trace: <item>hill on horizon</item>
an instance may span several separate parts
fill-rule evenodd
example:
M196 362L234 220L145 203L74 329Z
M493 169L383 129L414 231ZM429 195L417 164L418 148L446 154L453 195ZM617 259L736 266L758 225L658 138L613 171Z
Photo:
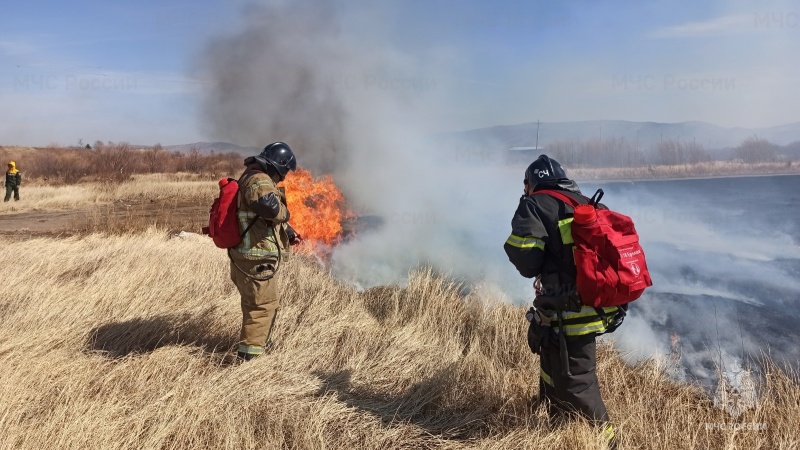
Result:
M619 120L594 120L575 122L540 122L539 127L539 147L545 147L554 141L565 140L587 141L593 139L623 138L632 143L645 152L662 140L670 139L685 142L693 141L702 145L707 149L719 149L735 147L745 139L755 135L780 145L786 145L800 140L800 122L762 128L724 127L701 121L691 121L676 123L638 122ZM500 149L536 145L537 122L530 122L513 125L501 125L439 135L446 140L468 141L476 145Z
M587 141L594 139L623 138L647 153L663 140L694 141L709 150L734 148L748 137L757 136L779 145L786 145L800 141L800 122L762 128L724 127L701 121L689 121L676 123L642 122L619 120L593 120L572 122L540 122L539 127L539 146L545 148L553 142L563 140ZM499 125L462 131L438 133L434 136L442 143L468 141L471 145L496 150L504 150L514 147L531 147L536 146L537 122L509 125ZM201 142L163 146L165 150L185 153L195 149L205 154L234 152L243 155L259 153L260 148L246 147L223 141Z

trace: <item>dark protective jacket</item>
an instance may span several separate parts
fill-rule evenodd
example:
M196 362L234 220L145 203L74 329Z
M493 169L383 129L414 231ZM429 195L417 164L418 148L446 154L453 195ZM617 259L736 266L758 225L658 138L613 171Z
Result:
M20 172L11 173L6 171L6 175L5 186L8 187L19 187L21 184L21 176Z
M540 354L540 399L547 401L549 417L556 420L577 411L593 423L602 427L601 435L606 442L612 442L615 432L600 392L596 372L596 352L595 335L606 331L619 310L615 307L599 310L581 303L576 286L577 271L574 263L571 227L573 208L553 196L533 193L522 197L512 220L512 233L503 246L510 260L522 275L529 278L540 277L542 294L537 293L534 305L538 311L531 315L527 341L533 352ZM556 183L540 183L535 190L558 190L582 203L587 203L575 182L568 180ZM549 326L542 324L536 319L541 314L548 317Z
M562 201L546 194L529 196L523 195L512 220L512 231L504 246L510 261L524 277L533 278L540 276L542 294L537 295L533 305L538 309L546 311L563 311L565 332L569 336L577 336L597 332L604 332L617 311L617 307L603 308L603 317L593 308L582 304L576 288L576 269L573 254L571 227L573 208ZM555 183L540 183L534 190L558 190L576 199L581 203L588 202L574 181L568 180ZM553 331L559 332L559 327L554 323Z

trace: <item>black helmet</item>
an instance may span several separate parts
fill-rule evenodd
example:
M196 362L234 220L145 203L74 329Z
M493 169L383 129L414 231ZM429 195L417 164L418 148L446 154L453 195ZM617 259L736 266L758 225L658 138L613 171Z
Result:
M290 147L286 144L282 142L275 142L265 147L263 151L258 156L250 157L245 160L245 166L254 162L259 164L266 173L269 165L276 170L281 180L283 180L288 172L296 170L297 164L296 159Z
M550 158L546 155L541 155L534 162L530 164L525 173L525 178L526 184L536 184L542 182L553 182L567 180L568 178L564 170L556 160Z

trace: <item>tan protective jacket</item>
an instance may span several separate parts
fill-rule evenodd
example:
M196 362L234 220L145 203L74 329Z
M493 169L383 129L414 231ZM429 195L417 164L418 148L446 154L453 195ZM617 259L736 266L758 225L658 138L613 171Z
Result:
M290 215L287 207L285 191L277 186L270 176L260 171L248 169L242 175L239 180L238 210L237 214L240 232L244 232L250 225L249 230L244 235L241 243L231 250L231 256L235 259L251 260L268 262L277 262L279 254L282 259L287 259L290 253L288 235L286 229ZM270 194L274 193L280 200L280 210L277 216L271 219L260 217L252 223L257 216L255 210L257 206L259 199Z

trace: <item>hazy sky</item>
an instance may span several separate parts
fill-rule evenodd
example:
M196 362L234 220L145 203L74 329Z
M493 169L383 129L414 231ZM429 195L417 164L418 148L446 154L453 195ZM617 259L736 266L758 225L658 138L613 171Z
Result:
M412 75L386 73L379 79L339 80L343 83L361 83L361 89L386 89L435 92L444 106L430 125L431 130L454 130L533 121L563 121L605 119L670 122L701 120L724 126L762 127L799 121L795 106L800 103L800 7L792 2L565 1L561 2L454 0L398 0L377 2L365 9L362 2L337 2L344 20L341 33L379 43L381 48L415 59L415 55L440 55L434 69L421 68ZM111 2L94 0L20 2L1 0L0 15L0 144L36 145L101 140L172 144L214 139L198 117L207 82L197 68L210 38L238 30L249 2L232 0Z

